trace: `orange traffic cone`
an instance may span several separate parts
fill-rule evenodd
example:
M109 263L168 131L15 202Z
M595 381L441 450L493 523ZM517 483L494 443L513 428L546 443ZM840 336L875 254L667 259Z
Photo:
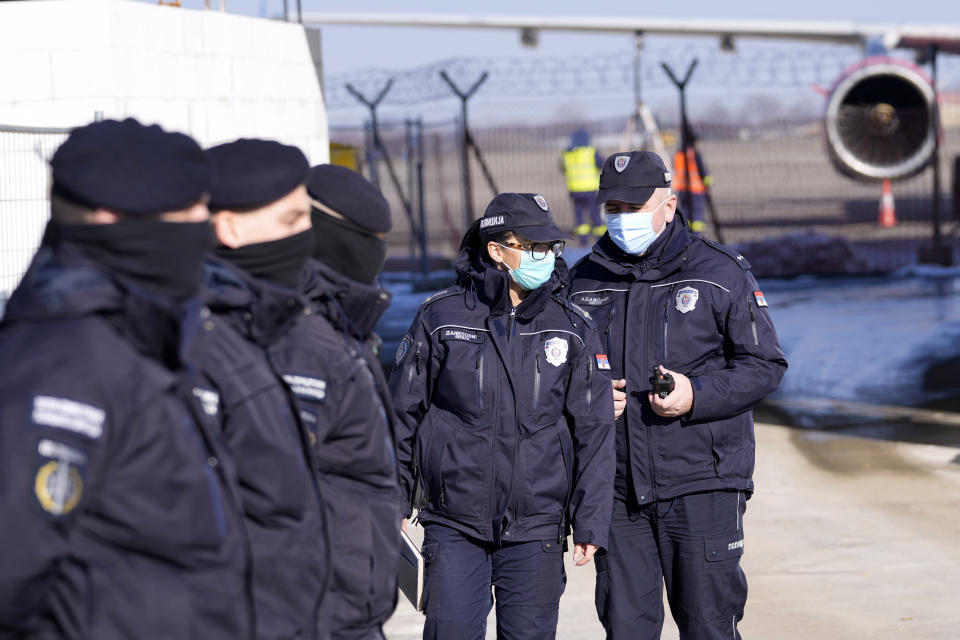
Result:
M879 207L878 225L882 227L892 227L896 226L898 222L895 213L895 206L890 179L884 179L882 183L882 195Z

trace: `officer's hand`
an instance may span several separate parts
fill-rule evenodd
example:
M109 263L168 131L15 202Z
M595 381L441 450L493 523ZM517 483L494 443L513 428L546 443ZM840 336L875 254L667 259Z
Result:
M625 410L626 402L626 394L623 390L627 384L625 379L611 381L613 390L614 410L614 418L616 419L620 417Z
M573 558L575 562L575 566L582 566L589 563L598 549L597 545L586 543L575 543Z
M403 518L401 521L401 530L406 533L407 531L407 518Z
M680 417L690 412L693 402L693 393L690 381L685 375L666 369L661 365L659 369L661 373L669 373L674 379L674 390L663 399L652 392L648 393L648 398L654 412L658 415L665 417Z

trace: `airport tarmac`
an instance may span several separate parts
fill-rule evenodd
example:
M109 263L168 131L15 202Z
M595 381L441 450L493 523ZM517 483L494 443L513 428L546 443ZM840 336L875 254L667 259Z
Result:
M757 640L866 639L954 640L960 636L960 491L960 426L955 446L925 445L862 438L762 424L757 424L756 492L748 504L745 520L746 547L743 562L750 593L740 632L744 638ZM594 567L573 567L567 554L568 584L560 605L558 640L604 638L593 604ZM390 640L420 639L423 617L401 596L397 611L384 630ZM662 639L676 640L679 634L668 613ZM492 613L486 638L496 638Z

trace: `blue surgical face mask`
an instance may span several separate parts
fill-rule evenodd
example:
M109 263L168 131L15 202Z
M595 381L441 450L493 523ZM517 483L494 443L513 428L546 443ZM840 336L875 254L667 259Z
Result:
M555 255L551 250L544 258L537 260L533 259L532 251L519 250L499 245L505 249L521 253L521 264L515 269L508 269L511 278L525 290L533 290L547 282L553 273L555 262Z
M618 247L628 254L639 255L643 254L660 234L653 229L653 214L666 203L665 199L653 210L630 213L608 214L607 222L608 232L611 239Z

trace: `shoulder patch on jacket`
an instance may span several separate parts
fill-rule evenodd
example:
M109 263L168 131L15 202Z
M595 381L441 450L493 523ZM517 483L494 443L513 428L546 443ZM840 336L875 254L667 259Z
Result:
M562 296L554 295L553 298L566 308L573 311L577 315L582 318L584 322L589 328L594 329L595 327L595 323L589 313L566 297Z
M443 298L458 294L464 290L462 286L456 285L433 294L422 303L422 307L424 307Z
M717 251L726 255L735 261L742 269L747 270L751 269L751 266L745 257L737 251L731 248L709 239L703 239L706 244Z

